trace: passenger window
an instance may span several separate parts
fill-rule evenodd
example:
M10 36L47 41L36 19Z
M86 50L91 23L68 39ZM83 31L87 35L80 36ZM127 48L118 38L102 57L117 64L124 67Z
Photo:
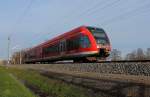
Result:
M90 42L88 36L81 36L80 40L81 42L80 43L82 44L80 44L82 48L86 48L90 47Z
M67 40L67 49L70 50L78 49L79 47L79 41L78 40L80 39L76 38L75 39L71 39Z

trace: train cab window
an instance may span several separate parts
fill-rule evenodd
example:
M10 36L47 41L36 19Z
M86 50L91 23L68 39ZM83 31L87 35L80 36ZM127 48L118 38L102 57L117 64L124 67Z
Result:
M95 39L98 45L99 44L104 44L102 45L106 44L109 44L109 41L104 30L100 28L88 27L86 28L91 32Z
M104 38L95 37L97 44L103 44L103 45L108 43L106 39Z
M90 42L88 36L81 36L80 40L80 44L82 48L86 48L90 47Z

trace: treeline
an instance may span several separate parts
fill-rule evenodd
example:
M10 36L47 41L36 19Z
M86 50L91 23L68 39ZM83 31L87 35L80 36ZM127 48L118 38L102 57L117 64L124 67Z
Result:
M139 49L133 50L133 51L129 53L124 56L122 56L122 52L116 49L113 49L108 59L111 60L115 61L116 60L150 60L150 48L146 48L148 49L145 51L141 48L137 48Z
M13 54L11 58L11 64L20 64L24 63L24 61L25 57L24 59L25 55L24 51L19 51L14 53Z

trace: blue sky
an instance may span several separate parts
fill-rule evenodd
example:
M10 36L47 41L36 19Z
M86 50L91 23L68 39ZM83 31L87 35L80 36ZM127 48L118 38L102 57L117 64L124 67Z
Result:
M0 0L0 40L1 38L0 45L0 59L7 59L7 42L8 44L7 38L10 34L11 38L11 42L10 51L11 53L17 50L26 48L31 47L54 37L81 25L87 25L100 27L104 29L107 33L110 38L111 42L113 48L116 48L120 50L125 54L137 48L141 48L145 49L150 47L150 8L150 0Z

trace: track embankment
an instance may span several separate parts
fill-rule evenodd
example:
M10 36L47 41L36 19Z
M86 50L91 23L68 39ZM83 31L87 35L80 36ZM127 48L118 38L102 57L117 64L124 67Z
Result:
M95 91L99 91L103 92L112 96L119 97L124 97L128 96L139 97L149 97L150 95L150 62L114 62L110 63L77 63L57 64L31 64L17 65L13 65L9 67L22 68L24 68L32 70L36 70L40 72L41 72L41 74L51 78L59 79L65 81L65 82L74 84L82 86L86 88L89 88L94 90ZM134 95L135 95L137 96L133 96Z

